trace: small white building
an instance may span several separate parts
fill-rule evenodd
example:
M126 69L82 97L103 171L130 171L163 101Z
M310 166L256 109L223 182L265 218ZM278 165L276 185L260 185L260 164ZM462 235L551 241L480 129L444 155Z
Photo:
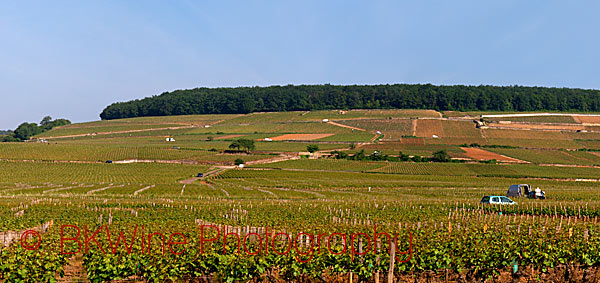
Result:
M434 134L433 136L432 134L432 138L437 138L435 139L440 138L438 136Z
M329 122L329 119L324 119L321 121L325 123Z

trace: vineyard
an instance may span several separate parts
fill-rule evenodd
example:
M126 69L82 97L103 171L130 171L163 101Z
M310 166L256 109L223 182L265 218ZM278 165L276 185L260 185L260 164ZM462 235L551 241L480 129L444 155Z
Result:
M36 142L0 144L0 282L390 282L574 282L597 282L600 277L600 175L597 134L591 133L478 129L465 113L450 113L454 120L440 117L440 112L424 110L319 111L135 118L77 124L45 133L51 135L85 134L81 136ZM530 184L546 191L547 200L514 197L515 205L480 205L483 195L505 195L510 184ZM264 141L264 137L334 134L311 141ZM230 144L239 137L255 140L254 150L230 152ZM351 156L364 152L363 160L336 159L328 154L335 149ZM451 162L420 161L414 157L429 158L441 151L447 153ZM479 155L502 155L530 162L526 164L483 158ZM390 141L374 139L373 130L403 135ZM360 131L320 121L324 119L367 130ZM156 130L173 125L191 127L186 129ZM148 130L128 133L112 133L125 129ZM389 159L368 159L385 154ZM319 149L309 155L309 145ZM165 142L165 136L173 137L175 142ZM86 136L100 130L109 133ZM235 167L241 158L245 167Z

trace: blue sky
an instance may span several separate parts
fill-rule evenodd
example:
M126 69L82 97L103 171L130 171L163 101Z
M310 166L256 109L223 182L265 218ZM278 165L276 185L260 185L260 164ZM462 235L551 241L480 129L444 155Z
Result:
M204 86L208 87L301 84L361 84L404 83L520 85L533 85L600 89L600 38L598 34L600 1L511 1L507 0L473 1L168 1L0 1L0 129L13 129L23 121L39 121L45 115L70 119L75 122L97 120L102 109L110 103L155 95L166 91Z

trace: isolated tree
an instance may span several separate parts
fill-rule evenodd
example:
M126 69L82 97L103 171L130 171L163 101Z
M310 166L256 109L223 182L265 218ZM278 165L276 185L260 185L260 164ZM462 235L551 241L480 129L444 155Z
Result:
M15 128L14 134L15 138L22 140L28 140L29 138L42 132L41 128L35 123L27 123L25 122L20 125L16 130Z
M233 141L229 146L229 149L235 149L239 151L241 147L241 145L238 140Z
M255 149L255 145L253 140L247 139L238 139L234 141L229 145L230 150L235 148L235 149L239 150L242 148L246 151L254 150Z
M450 161L450 157L446 151L445 150L441 150L434 153L433 154L433 161L438 162L448 162Z
M319 151L319 149L318 145L310 144L312 145L308 145L307 147L307 151L311 153L313 153Z
M244 164L244 160L240 158L239 158L234 161L235 165L237 165Z
M47 116L43 118L40 123L40 126L44 126L51 122L52 121L52 117L51 116Z
M253 140L249 139L239 139L238 141L241 145L246 151L253 150L255 149L255 144Z

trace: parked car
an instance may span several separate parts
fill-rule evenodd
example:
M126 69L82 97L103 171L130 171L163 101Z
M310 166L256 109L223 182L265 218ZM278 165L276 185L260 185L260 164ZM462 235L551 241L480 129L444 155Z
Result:
M203 173L199 173L198 172L197 177L203 177Z
M107 160L106 163L113 163L113 161L111 160Z
M509 198L504 196L484 196L481 201L481 203L488 204L496 204L507 205L511 205L518 204Z
M515 197L528 196L531 190L531 186L528 184L519 184L517 185L511 185L507 191L506 197Z

